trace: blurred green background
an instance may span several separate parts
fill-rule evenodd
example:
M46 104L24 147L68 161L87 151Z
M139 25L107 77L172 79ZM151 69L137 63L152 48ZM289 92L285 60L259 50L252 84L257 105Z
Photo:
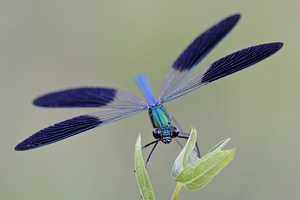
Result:
M218 81L165 105L186 131L190 131L189 124L193 124L198 130L198 141L203 154L222 139L233 138L225 148L237 148L237 153L233 161L209 184L201 190L193 192L183 190L180 199L222 199L226 200L279 199L299 199L300 193L298 184L300 177L299 168L300 96L299 87L300 62L299 57L300 47L299 1L217 0L203 1L113 1L48 1L28 0L20 1L0 1L0 87L1 91L0 174L0 200L33 199L70 199L74 200L91 199L141 199L136 182L133 165L134 145L139 132L142 136L142 145L152 141L152 126L146 113L93 130L43 148L25 152L14 152L14 146L22 140L39 130L60 121L85 113L96 112L102 109L49 109L34 107L31 102L35 97L48 92L72 87L87 86L109 86L123 89L144 98L133 80L137 71L146 73L156 94L158 95L162 81L170 65L194 38L217 22L231 14L238 12L243 16L235 28L206 58L195 71L199 70L219 58L240 49L265 42L282 41L285 45L277 54L252 67ZM152 157L148 171L157 199L170 199L175 186L171 178L170 173L173 162L180 150L174 141L171 145L160 144ZM143 153L148 156L149 149Z

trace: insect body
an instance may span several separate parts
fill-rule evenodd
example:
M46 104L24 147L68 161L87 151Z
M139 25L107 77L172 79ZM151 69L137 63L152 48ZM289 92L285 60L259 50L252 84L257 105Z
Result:
M187 76L195 67L232 29L237 23L240 17L239 13L226 18L210 28L196 38L178 58L169 69L163 82L158 100L156 100L146 77L142 74L136 75L136 81L146 98L147 103L134 95L119 89L102 87L84 87L64 90L47 94L40 97L34 100L33 104L42 107L101 107L112 108L110 110L87 114L75 117L55 124L39 131L23 141L16 146L15 150L19 151L28 150L44 146L67 138L85 131L111 123L137 114L148 110L153 127L153 135L156 140L145 146L155 144L148 158L147 163L158 142L169 143L176 137L183 138L189 138L186 134L180 132L177 127L171 125L171 119L163 105L168 102L221 78L246 68L276 53L284 44L280 42L275 42L257 45L243 49L219 59L204 68L186 80Z

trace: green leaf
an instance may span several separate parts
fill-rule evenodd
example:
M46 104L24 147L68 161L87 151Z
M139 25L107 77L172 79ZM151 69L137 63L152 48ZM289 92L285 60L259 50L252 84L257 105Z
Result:
M172 200L178 200L180 192L183 186L189 190L195 190L199 189L203 187L207 184L232 160L235 154L235 149L229 150L220 150L229 142L230 138L220 142L211 149L208 154L201 158L198 158L197 153L195 150L195 146L197 134L196 128L191 125L191 133L188 140L186 144L175 161L172 170L172 176L174 180L177 184L172 197Z
M142 195L143 199L151 200L155 200L153 189L148 175L145 167L144 162L142 155L141 144L141 136L139 135L136 142L135 147L135 163L134 161L135 167L135 171L136 177L141 195Z
M183 159L182 160L182 164L183 168L184 168L188 165L194 162L196 160L191 160L190 157L191 154L194 149L197 137L197 131L193 125L189 125L191 126L191 132L187 142L184 148L185 148L184 151Z
M229 138L224 140L223 140L216 145L211 149L210 149L208 153L212 152L216 150L220 150L228 143L231 138Z
M183 149L178 156L175 160L175 161L172 168L171 175L174 180L182 171L183 169L182 163L182 160L184 152Z
M195 190L199 189L203 187L211 181L213 177L217 175L233 158L235 154L235 149L231 149L233 150L216 150L206 155L192 164L187 167L175 178L175 182L183 183L185 187L189 190Z
M194 162L198 159L197 154L197 153L194 149L197 137L197 132L194 126L192 124L191 126L191 132L186 144L174 162L171 174L172 178L175 179L180 172L187 166Z

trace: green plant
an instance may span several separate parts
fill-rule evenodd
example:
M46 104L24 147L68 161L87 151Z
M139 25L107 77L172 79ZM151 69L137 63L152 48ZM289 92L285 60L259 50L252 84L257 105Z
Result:
M173 166L171 175L175 183L177 183L171 200L177 200L181 190L183 186L188 190L197 190L203 187L209 183L233 158L235 154L235 149L227 150L221 150L228 142L230 138L222 141L213 147L206 155L199 159L196 152L194 148L197 136L197 132L194 126L191 125L191 131L190 136L186 144L176 159ZM144 165L142 154L141 143L141 138L139 134L136 142L135 149L135 166L136 176L140 191L143 199L155 200L153 189L151 183Z

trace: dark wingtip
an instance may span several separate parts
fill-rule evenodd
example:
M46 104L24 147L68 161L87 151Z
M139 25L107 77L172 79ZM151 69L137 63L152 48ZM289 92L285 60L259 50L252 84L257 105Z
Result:
M49 144L54 143L72 136L76 135L80 133L96 127L100 125L103 121L96 117L88 115L80 115L82 116L75 117L58 123L41 130L26 139L18 144L15 148L16 151L22 151L29 150L41 147Z
M267 48L272 49L274 53L278 51L283 47L284 43L282 42L272 42L270 43L262 44L263 46L264 44Z
M100 107L105 106L109 103L113 101L117 93L117 90L113 88L108 88L88 87L84 87L80 88L76 88L53 92L43 95L33 100L33 105L41 107Z
M237 13L233 14L227 18L231 18L237 21L241 18L241 14L240 13Z
M238 12L235 14L231 15L222 20L215 24L200 35L191 43L175 61L172 66L172 68L180 72L187 71L185 70L190 70L198 64L216 45L233 29L238 22L241 16Z
M282 42L274 42L274 44L276 44L279 48L279 49L283 47L284 43Z
M257 63L265 59L274 54L282 48L283 44L282 42L273 42L269 43L266 43L253 46L243 49L228 55L212 63L205 73L203 74L202 83L209 83L216 80L229 75L233 73L237 72Z
M28 149L27 145L23 144L26 142L24 141L22 141L22 142L15 146L14 150L17 151L21 151L28 150Z
M230 23L237 24L241 17L241 14L240 13L237 13L233 14L224 19L223 21L229 22Z
M41 98L35 98L37 99L33 100L32 104L33 102L33 105L41 107L45 107L47 106L43 104L43 101L41 101Z

